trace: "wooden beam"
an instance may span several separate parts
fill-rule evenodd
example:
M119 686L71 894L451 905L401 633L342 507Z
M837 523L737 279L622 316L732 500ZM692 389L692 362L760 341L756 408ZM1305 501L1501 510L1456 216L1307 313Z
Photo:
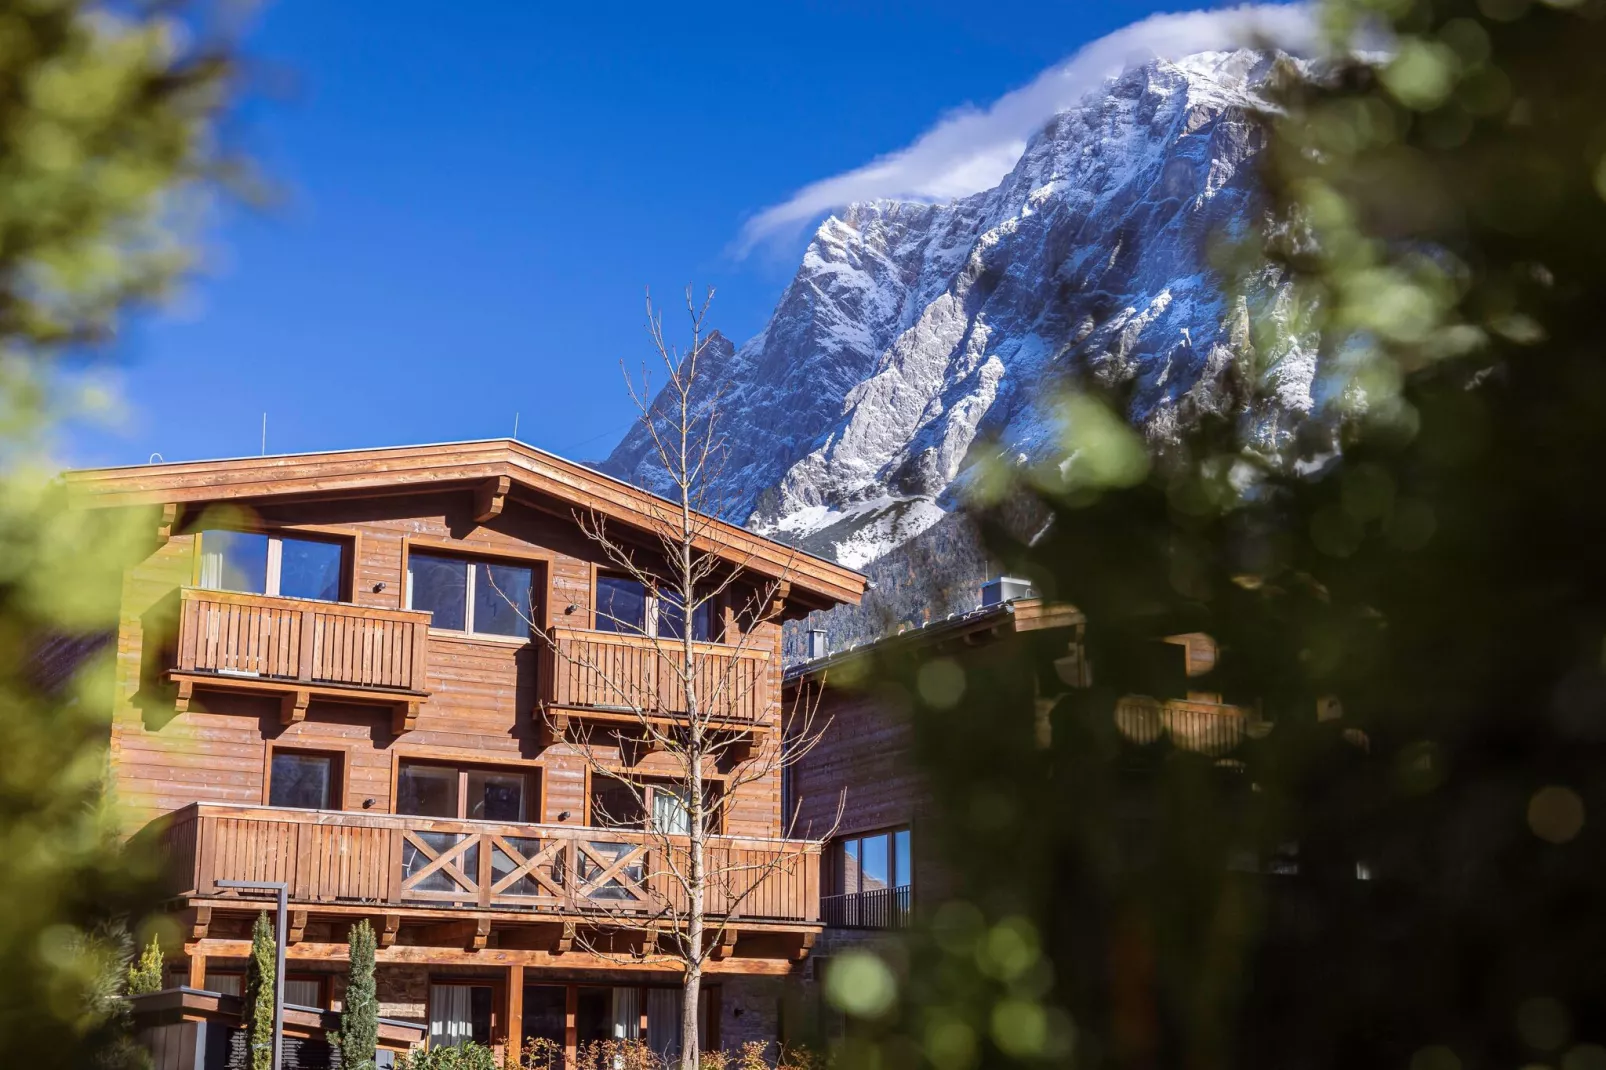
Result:
M576 928L574 922L565 922L552 947L551 953L555 955L566 954L572 950L576 933Z
M542 969L619 971L620 956L592 952L577 948L562 957L546 950L491 947L476 952L464 946L424 946L399 944L376 951L376 962L432 966L507 966L515 963ZM711 974L788 976L797 968L788 957L746 957L707 962L705 969ZM349 958L349 944L344 941L333 943L307 940L288 949L288 960L310 963L345 963ZM240 959L250 957L250 940L211 938L191 947L209 957ZM629 963L628 969L676 977L684 968L678 959L666 956Z
M423 926L417 930L418 938L423 944L445 946L460 946L472 951L480 951L488 945L492 922L488 917L461 921L446 922Z
M537 742L543 748L552 746L564 741L568 733L571 721L570 714L543 706L537 707L536 716Z
M191 927L191 939L196 941L208 937L213 908L208 905L196 906Z
M504 1057L505 1065L512 1066L520 1062L517 1058L522 1041L523 997L524 991L524 967L521 963L508 966L508 975L506 981L506 998L504 1031L507 1048ZM513 1055L512 1059L507 1058L508 1053Z
M719 935L718 943L712 949L712 958L717 961L728 959L733 952L737 942L739 932L736 927L728 925Z
M207 957L205 953L197 951L191 951L188 960L188 973L187 986L194 989L204 990Z
M185 679L177 682L174 701L174 709L176 713L184 713L188 711L195 687L193 681Z
M382 918L382 924L378 936L378 947L387 948L395 945L401 922L401 914L384 914Z
M156 542L158 549L170 540L180 512L179 504L170 502L162 505L160 517L156 529Z
M415 728L421 704L417 699L397 702L392 710L392 734L399 735L411 731Z
M798 946L793 955L793 962L800 962L805 959L816 942L817 934L813 932L805 932L799 934Z
M500 515L504 508L511 481L509 476L503 475L488 479L480 483L475 489L473 519L480 524L486 523Z
M281 724L288 726L305 720L308 708L310 704L311 692L303 688L287 692L281 697L280 708L280 718Z
M304 937L309 915L307 909L290 910L287 927L287 943L292 944L300 943Z

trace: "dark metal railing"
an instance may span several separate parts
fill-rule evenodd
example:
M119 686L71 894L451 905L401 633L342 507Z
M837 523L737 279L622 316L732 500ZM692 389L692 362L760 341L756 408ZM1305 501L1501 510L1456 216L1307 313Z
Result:
M825 925L833 927L867 929L906 929L910 922L911 897L912 887L904 886L825 896L821 899L821 918Z

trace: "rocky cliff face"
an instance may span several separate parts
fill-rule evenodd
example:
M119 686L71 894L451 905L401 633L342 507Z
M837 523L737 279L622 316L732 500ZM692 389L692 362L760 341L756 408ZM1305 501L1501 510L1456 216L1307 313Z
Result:
M705 367L725 386L719 409L729 451L717 495L734 519L854 567L911 571L915 540L952 514L978 448L1029 458L1051 447L1056 428L1048 409L1065 374L1075 369L1133 381L1132 419L1156 435L1220 401L1221 383L1249 343L1245 308L1225 296L1211 266L1213 244L1249 224L1258 129L1247 115L1272 60L1261 53L1235 50L1134 67L1049 123L1030 143L1014 169L996 188L946 205L880 202L853 205L822 223L766 329L737 349L724 345ZM1296 351L1269 365L1280 408L1291 414L1311 407L1315 362ZM651 484L640 430L624 439L605 465L611 472ZM904 620L919 599L912 595L864 612ZM985 570L972 548L952 564L961 571ZM941 548L965 540L934 530L925 542Z

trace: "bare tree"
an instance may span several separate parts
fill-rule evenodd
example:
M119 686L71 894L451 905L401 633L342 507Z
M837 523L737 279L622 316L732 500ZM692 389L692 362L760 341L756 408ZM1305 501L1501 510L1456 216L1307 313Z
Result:
M611 790L606 801L593 794L593 822L641 828L646 862L633 871L626 860L638 854L621 848L617 860L591 860L595 878L626 881L656 890L651 911L597 906L607 914L607 930L642 933L638 946L622 951L617 943L595 938L587 949L616 958L652 953L678 958L682 972L680 1060L686 1070L699 1065L699 989L708 962L730 950L733 920L772 878L808 864L809 847L799 841L775 842L760 850L742 850L718 838L728 813L747 785L778 782L782 770L810 753L825 732L817 700L803 693L782 719L767 660L781 656L776 634L797 554L758 570L751 554L737 557L721 533L718 479L725 454L717 422L721 388L704 363L710 336L705 326L713 290L699 304L688 287L685 308L690 321L690 347L682 352L665 338L661 314L647 298L648 331L667 380L655 396L647 373L624 375L649 445L654 478L645 481L666 500L644 538L639 528L615 531L597 513L576 513L582 529L617 573L647 593L641 616L598 602L597 626L636 635L632 642L645 657L627 662L558 640L544 630L556 672L579 672L610 709L611 723L547 711L549 733L576 743L596 781L604 777ZM626 771L648 753L660 753L652 780ZM833 830L801 830L825 839ZM717 776L724 790L709 791Z

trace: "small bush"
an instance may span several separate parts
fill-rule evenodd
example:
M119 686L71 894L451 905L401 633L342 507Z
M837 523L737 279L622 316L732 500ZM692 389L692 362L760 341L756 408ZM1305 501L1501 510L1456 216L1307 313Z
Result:
M397 1061L397 1070L504 1070L497 1065L494 1053L491 1048L471 1042L455 1047L437 1047L408 1053Z
M157 936L153 935L150 941L136 962L130 963L127 969L124 988L127 996L136 996L156 992L162 990L165 968L165 957Z

